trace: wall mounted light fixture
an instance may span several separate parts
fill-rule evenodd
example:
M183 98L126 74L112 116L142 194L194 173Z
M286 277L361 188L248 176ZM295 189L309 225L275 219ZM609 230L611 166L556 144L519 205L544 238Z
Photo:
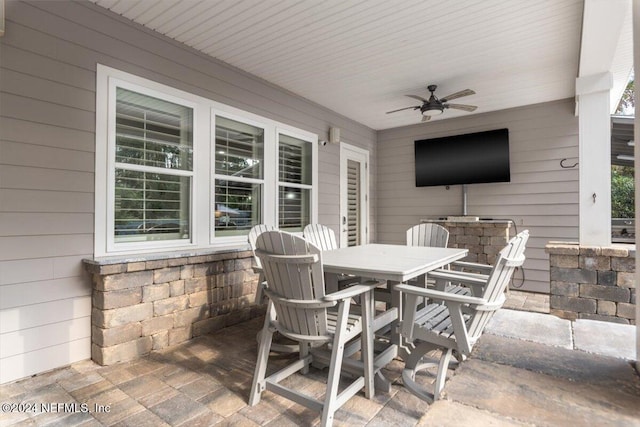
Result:
M340 141L340 128L335 127L331 127L329 133L329 142L332 144L338 144Z

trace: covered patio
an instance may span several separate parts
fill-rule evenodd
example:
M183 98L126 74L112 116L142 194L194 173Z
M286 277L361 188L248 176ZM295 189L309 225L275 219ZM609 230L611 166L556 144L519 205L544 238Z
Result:
M508 300L472 355L446 384L444 399L428 406L403 389L398 358L384 369L393 389L368 401L360 393L336 413L336 425L563 425L578 420L597 425L639 425L637 360L639 352L635 231L612 243L611 164L631 165L639 120L611 116L640 54L631 29L640 27L639 9L630 0L466 1L455 5L441 0L340 2L282 1L149 1L145 0L35 1L0 0L0 313L0 402L71 404L39 414L10 410L0 415L0 425L316 425L318 414L267 393L256 407L246 405L257 353L255 338L266 308L255 298L258 280L247 236L251 226L263 224L300 235L306 224L324 224L334 231L341 247L372 243L405 245L405 230L419 223L442 223L451 232L450 247L470 251L466 260L492 264L503 245L520 231L530 230L525 262L514 275ZM417 143L501 129L508 139L508 180L458 185L417 186ZM427 85L437 85L436 96L454 98L450 108L429 104ZM314 372L293 378L295 385L317 394Z

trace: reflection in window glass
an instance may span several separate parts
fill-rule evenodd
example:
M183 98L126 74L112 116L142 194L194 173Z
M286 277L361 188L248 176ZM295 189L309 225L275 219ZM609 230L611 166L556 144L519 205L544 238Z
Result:
M216 237L235 236L247 235L252 226L262 223L262 194L264 182L264 130L265 129L219 116L215 118L216 128L215 153L215 177L214 215L215 223L214 233Z
M190 239L189 213L190 199L190 177L135 171L117 168L115 174L115 242L123 242L186 239Z
M278 172L279 182L278 205L278 220L279 228L291 232L300 232L310 222L311 202L312 166L312 143L287 135L279 134L278 141Z
M306 141L280 134L279 139L279 180L282 182L311 185L312 181L312 163L311 144Z
M120 88L116 90L116 162L131 164L183 170L193 170L193 110L187 107Z
M264 148L264 129L221 117L216 117L215 169L215 173L232 177L238 177L263 179Z
M311 190L307 189L291 187L280 186L279 191L279 220L278 225L281 230L291 232L299 232L303 231L304 227L310 223L310 206Z
M190 219L193 160L193 109L147 95L116 87L115 148L114 243L153 241L158 240L187 240L191 239Z
M215 208L214 215L216 236L230 236L247 235L249 230L254 226L262 222L261 206L262 206L262 184L249 183L245 182L237 182L217 179L215 183Z

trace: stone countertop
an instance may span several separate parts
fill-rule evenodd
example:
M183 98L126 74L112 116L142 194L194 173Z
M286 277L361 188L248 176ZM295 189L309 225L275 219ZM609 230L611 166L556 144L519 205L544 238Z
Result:
M630 256L635 257L636 249L636 244L620 243L613 243L607 246L581 245L576 241L549 241L545 247L545 252L549 254L563 254L572 255L583 254L625 257Z
M513 225L513 221L509 219L497 219L481 218L477 220L473 219L474 217L470 219L466 219L462 217L453 218L449 219L449 218L444 217L442 218L437 218L421 219L420 222L423 223L458 223L466 225L473 224L481 224L488 225L486 224L503 225L509 226Z
M252 250L247 243L239 245L214 247L209 248L179 251L148 253L141 253L89 258L82 259L85 264L98 266L107 265L132 263L141 262L162 260L213 256L238 252L238 253Z

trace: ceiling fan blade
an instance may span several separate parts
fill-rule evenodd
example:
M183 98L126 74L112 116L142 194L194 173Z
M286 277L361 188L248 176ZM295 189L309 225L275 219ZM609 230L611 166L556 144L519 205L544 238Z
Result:
M462 97L472 95L476 92L470 89L466 89L461 91L460 91L440 99L441 102L445 102Z
M395 110L389 111L385 114L388 114L405 110L412 109L418 109L421 107L419 106L413 106L411 107L407 107Z
M456 109L471 112L475 111L477 108L477 106L468 105L462 104L448 104L448 108Z
M425 122L430 120L431 117L427 115L423 115L421 121L421 122Z
M428 102L428 100L420 96L416 95L404 95L406 96L415 99L425 102Z

